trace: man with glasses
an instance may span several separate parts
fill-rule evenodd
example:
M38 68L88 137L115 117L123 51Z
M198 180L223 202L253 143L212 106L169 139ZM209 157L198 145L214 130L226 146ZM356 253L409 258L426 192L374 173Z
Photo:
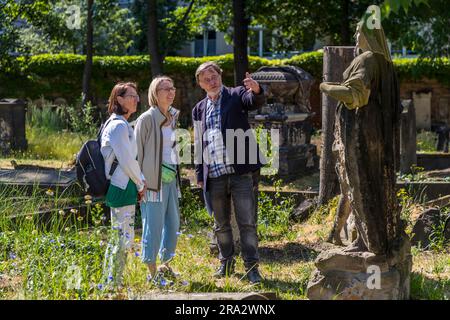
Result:
M217 239L221 264L215 275L219 277L225 277L234 272L234 244L231 225L231 202L233 204L240 235L241 249L248 280L252 283L258 283L262 280L258 270L259 259L255 209L256 207L252 174L261 168L263 159L259 154L259 149L253 135L249 133L250 127L247 117L247 112L260 108L265 102L263 91L259 84L247 73L242 85L231 89L222 85L222 70L215 62L206 62L199 66L195 74L198 85L206 92L206 97L196 104L192 112L194 127L196 162L196 176L198 185L203 188L207 208L209 212L213 214L215 222L215 234ZM241 133L246 134L244 139L234 138ZM227 138L231 130L232 141Z

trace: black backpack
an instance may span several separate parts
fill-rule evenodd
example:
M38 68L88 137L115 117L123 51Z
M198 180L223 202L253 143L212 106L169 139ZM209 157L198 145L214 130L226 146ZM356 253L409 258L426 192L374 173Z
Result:
M101 126L96 140L90 140L84 143L77 155L76 160L76 170L77 178L86 193L96 197L102 197L106 195L110 182L106 177L105 172L105 162L100 150L101 146L101 135L103 130L111 120L120 120L118 119L110 119ZM112 176L118 164L117 159L115 159L111 167L109 174Z

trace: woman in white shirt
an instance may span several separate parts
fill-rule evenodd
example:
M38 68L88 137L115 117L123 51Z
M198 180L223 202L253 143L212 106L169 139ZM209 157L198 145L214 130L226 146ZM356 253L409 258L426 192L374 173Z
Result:
M142 242L142 261L147 264L153 283L158 285L165 282L164 275L176 275L170 267L169 263L175 255L175 251L180 223L179 202L180 191L179 186L179 178L177 162L177 156L174 149L175 131L179 111L172 107L176 90L172 79L165 76L159 76L152 80L149 89L149 102L150 108L136 120L135 132L138 148L138 161L147 183L148 187L145 200L140 203L143 229ZM158 251L161 264L159 268L155 267Z
M105 173L110 182L106 198L106 205L111 208L111 217L112 235L109 241L105 256L104 269L106 284L114 286L122 284L123 270L126 263L127 252L131 247L134 240L134 228L135 208L137 201L143 197L146 187L145 180L137 161L137 147L133 130L128 121L129 117L136 111L139 100L136 83L119 83L114 86L109 99L108 112L110 116L106 123L101 135L101 152L105 160Z

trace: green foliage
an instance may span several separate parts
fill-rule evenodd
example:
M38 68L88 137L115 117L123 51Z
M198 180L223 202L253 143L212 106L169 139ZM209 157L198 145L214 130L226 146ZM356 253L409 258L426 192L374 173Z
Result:
M446 225L447 219L450 219L448 215L448 213L441 213L440 221L437 225L433 225L433 228L431 233L429 237L430 243L430 249L435 251L436 252L445 252L447 245L449 241L446 237L445 229Z
M422 57L429 57L438 58L442 56L450 57L450 45L448 37L448 26L450 22L450 12L448 9L448 1L444 0L406 0L390 1L386 0L386 2L404 2L409 4L400 9L398 3L395 11L390 13L388 17L384 22L384 26L388 37L393 43L393 48L400 48L404 46L417 52Z
M26 97L34 99L43 96L50 98L63 97L71 103L75 102L81 91L83 69L85 57L80 55L68 54L61 54L53 55L46 54L33 56L28 59L21 57L17 59L15 71L5 72L0 72L0 95L8 94L8 96ZM141 88L147 87L150 81L150 60L147 56L96 56L93 60L92 90L94 97L108 97L111 89L115 82L119 80L129 80L136 81ZM187 81L195 83L195 70L202 63L209 60L216 61L224 71L224 81L233 82L233 56L229 54L221 56L197 58L167 57L164 63L165 73L178 79L180 75ZM249 57L249 68L251 72L256 71L260 66L279 64L291 64L301 66L307 71L312 70L314 77L321 77L322 59L322 53L317 52L307 54L302 58L279 60L272 60L256 57Z
M416 300L448 300L450 297L450 279L439 279L442 281L439 281L429 278L425 275L420 273L413 272L411 275L411 299Z
M259 192L258 203L258 237L261 239L276 239L286 235L290 229L290 223L289 218L294 206L294 199L291 197L282 197L280 193L282 185L282 180L277 180L274 184L276 194L272 197L264 192Z
M212 226L213 218L209 214L197 195L193 193L189 186L182 188L182 197L180 203L180 218L183 225L190 228L197 229Z
M401 211L400 216L402 220L406 221L406 228L405 232L410 236L412 236L411 233L412 227L414 222L412 219L412 207L414 203L414 199L406 189L402 188L397 192L397 197L400 203L400 205Z
M94 137L98 130L99 125L95 119L98 118L98 109L93 106L91 102L88 102L83 108L71 106L67 106L65 109L68 116L70 126L73 132Z
M437 134L433 132L423 130L418 133L416 138L417 144L417 151L424 152L436 152L436 148Z
M29 125L34 128L38 128L45 132L53 132L62 130L67 128L67 122L64 118L64 107L59 106L57 107L53 107L49 105L44 105L41 109L31 103L27 109L27 121Z
M71 103L75 103L81 91L82 76L85 57L80 55L66 54L51 55L45 54L27 58L21 57L17 59L14 70L0 72L0 95L4 95L35 99L44 96L48 98L63 97ZM108 97L111 89L115 82L119 80L129 80L136 81L140 88L146 88L150 81L150 60L148 56L95 56L93 63L92 89L94 97ZM450 84L450 63L448 59L435 60L425 59L395 59L394 63L398 74L401 80L417 81L423 78L434 78L444 84ZM196 58L176 57L166 57L165 62L165 73L178 79L181 77L190 82L195 83L194 72L201 63L210 60L216 61L224 71L224 81L233 83L233 56L229 54L220 56ZM252 73L262 66L277 65L292 65L297 66L309 72L319 81L322 77L322 64L323 54L319 52L310 52L287 59L277 60L272 60L256 57L249 57L249 68Z
M425 171L424 173L424 168L414 164L409 168L411 169L411 173L407 174L398 175L399 179L404 180L410 182L415 182L424 181L426 178ZM405 189L401 189L400 191L403 190Z
M199 16L192 16L192 9L197 12L198 0L193 2L193 7L190 8L190 1L181 2L176 0L167 0L165 1L156 1L157 5L158 41L160 52L163 56L172 55L185 44L189 41L194 39L196 35L202 32L198 22ZM141 32L133 37L136 44L132 51L136 53L148 53L148 40L147 36L148 24L148 1L138 0L133 3L131 11L133 16L137 19L138 28Z
M339 204L339 196L336 196L333 198L327 203L323 205L317 207L311 215L308 220L310 222L313 224L323 224L329 216L335 216L338 204Z
M27 23L21 27L17 27L13 30L18 34L18 45L27 49L29 54L52 53L83 53L85 49L87 18L87 1L75 0L55 0L48 2L45 11L35 12L36 19L32 20L28 16L24 17ZM120 55L127 54L129 50L134 44L133 37L142 33L138 26L136 19L132 16L129 9L119 7L118 1L108 0L96 0L93 7L94 53L99 54L113 54ZM74 11L70 8L79 8L79 16ZM79 25L71 26L78 18ZM44 21L47 23L35 23L37 17L39 22ZM19 4L19 8L25 7L23 4Z
M426 58L418 58L416 59L394 59L394 64L398 75L401 80L412 80L417 81L424 78L435 79L442 83L446 85L450 85L450 60L447 58L440 58L436 59Z
M5 0L0 2L0 64L8 69L14 66L14 60L11 53L26 53L30 50L20 40L20 35L17 27L20 20L29 22L28 23L42 28L42 33L46 33L46 27L51 25L52 21L45 18L50 9L50 5L48 1L12 0Z
M28 144L28 150L23 153L18 153L14 155L18 159L24 158L29 159L52 159L66 161L74 160L75 155L79 150L84 142L93 137L83 134L81 134L70 132L66 130L58 131L46 131L45 129L27 126L26 133Z

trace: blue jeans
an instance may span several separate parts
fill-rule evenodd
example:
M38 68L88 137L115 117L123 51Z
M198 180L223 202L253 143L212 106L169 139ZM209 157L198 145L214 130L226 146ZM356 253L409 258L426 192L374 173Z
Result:
M162 202L141 202L140 206L141 210L143 231L142 238L142 261L145 263L156 263L158 251L161 263L166 263L174 257L180 223L180 218L176 179L168 184L162 183Z
M236 219L240 234L241 249L245 267L249 269L256 265L259 260L257 230L256 231L255 199L253 189L253 184L252 173L242 174L243 175L234 174L224 175L217 178L208 178L208 189L210 193L210 199L216 226L214 231L217 238L219 253L219 258L222 263L230 261L234 259L234 245L230 220L231 218L231 196L233 201Z

